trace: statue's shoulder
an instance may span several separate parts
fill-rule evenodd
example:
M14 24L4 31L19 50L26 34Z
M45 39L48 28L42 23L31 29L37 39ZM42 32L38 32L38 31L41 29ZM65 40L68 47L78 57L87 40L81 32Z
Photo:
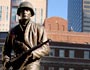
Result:
M35 23L34 21L29 22L34 26L39 27L43 27L43 25L39 23Z

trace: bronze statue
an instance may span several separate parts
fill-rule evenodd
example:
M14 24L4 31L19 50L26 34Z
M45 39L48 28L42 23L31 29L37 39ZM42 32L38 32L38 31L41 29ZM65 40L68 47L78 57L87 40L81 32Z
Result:
M10 65L11 61L13 62L18 60L17 59L17 57L21 56L19 60L22 62L21 65L20 64L18 65L18 62L17 62L14 64L12 70L35 70L40 70L40 58L48 54L49 54L50 48L48 43L47 43L48 41L46 32L43 26L39 24L37 24L31 21L30 17L34 16L35 13L34 12L33 7L31 3L27 2L23 1L25 2L22 2L19 6L17 11L17 15L20 16L19 23L18 25L11 29L6 39L3 52L3 63L4 69L2 70L9 70L9 66L11 66L13 65ZM41 46L36 49L31 51L32 52L26 53L25 52L30 50L31 49L35 46L38 46L39 45ZM13 56L14 56L13 58L15 58L15 60L12 60L12 54L11 56L12 50L13 52ZM14 65L19 66L20 65L20 66L19 69L16 67L14 67ZM24 59L24 62L21 61ZM24 55L20 55L22 54L24 53ZM26 57L23 56L26 55ZM41 44L43 45L40 45Z

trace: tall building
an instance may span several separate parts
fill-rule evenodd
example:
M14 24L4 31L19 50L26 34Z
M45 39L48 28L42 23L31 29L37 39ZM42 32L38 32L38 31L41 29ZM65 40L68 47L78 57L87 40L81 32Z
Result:
M6 0L8 1L4 0L0 0L0 32L5 32L9 31L10 25L10 16L11 14L10 15L11 11L10 13L11 5L11 0ZM6 2L5 3L5 1L6 1Z
M90 0L68 0L68 30L71 30L72 27L73 31L80 32L90 32Z
M4 0L0 0L0 66L1 66L1 58L2 54L1 56L2 52L2 47L4 43L5 39L7 35L8 30L9 32L10 26L10 19L11 13L10 15L11 11L10 13L11 5L11 0L6 0L8 1ZM1 68L1 67L0 67L0 68Z
M90 32L90 0L83 0L83 19L82 17L83 21L83 22L82 26L83 25L82 31L85 32Z
M83 1L84 0L68 0L68 29L70 32L71 28L75 31L80 32L82 31L82 24L83 26L82 19L82 10L83 6L82 8L83 4L82 5Z
M23 1L27 1L31 2L34 8L35 15L31 18L34 22L38 23L43 24L44 20L47 16L47 0L12 0L12 14L11 23L11 27L15 26L16 24L17 22L18 24L18 17L16 13L17 13L18 5Z

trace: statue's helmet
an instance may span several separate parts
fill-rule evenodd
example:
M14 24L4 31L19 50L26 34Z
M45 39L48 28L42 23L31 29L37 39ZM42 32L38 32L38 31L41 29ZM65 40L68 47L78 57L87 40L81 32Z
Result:
M17 10L17 15L21 15L20 14L21 9L28 8L31 12L31 16L34 16L34 12L32 4L29 2L23 1L25 2L22 2L19 6Z

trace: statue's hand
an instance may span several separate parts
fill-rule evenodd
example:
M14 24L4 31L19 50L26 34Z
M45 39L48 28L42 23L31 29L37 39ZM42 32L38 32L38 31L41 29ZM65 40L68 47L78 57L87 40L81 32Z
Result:
M19 46L17 47L23 50L24 51L29 50L29 49L24 43L17 40L15 40L15 45Z

